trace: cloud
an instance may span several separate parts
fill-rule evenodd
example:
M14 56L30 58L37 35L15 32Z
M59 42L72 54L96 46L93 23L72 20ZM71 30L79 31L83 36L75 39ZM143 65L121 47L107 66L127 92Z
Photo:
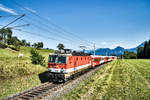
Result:
M18 15L16 11L10 8L5 7L4 5L0 4L0 10L14 15Z
M106 45L108 43L105 42L101 42L101 45Z
M114 44L113 46L115 47L120 46L122 45L118 44Z
M36 11L31 8L25 7L26 9L34 13L36 13Z

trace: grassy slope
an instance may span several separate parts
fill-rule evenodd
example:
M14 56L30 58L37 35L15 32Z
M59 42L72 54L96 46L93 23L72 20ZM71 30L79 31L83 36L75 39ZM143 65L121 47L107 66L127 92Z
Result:
M1 98L17 93L22 91L36 86L40 84L40 81L38 77L38 74L43 72L47 70L47 68L45 65L44 67L39 65L34 65L31 63L30 56L30 52L31 48L27 47L21 47L20 51L18 52L12 51L14 50L6 49L0 49L0 98ZM54 52L50 50L37 50L44 56L47 64L47 61L49 53ZM17 57L19 53L23 53L24 55L24 57L20 59L18 58Z
M65 95L63 99L66 100L80 99L87 100L93 100L97 99L108 100L148 100L150 97L150 60L117 60L109 64L95 73L92 77L87 80L86 80L83 82L75 89L66 95Z

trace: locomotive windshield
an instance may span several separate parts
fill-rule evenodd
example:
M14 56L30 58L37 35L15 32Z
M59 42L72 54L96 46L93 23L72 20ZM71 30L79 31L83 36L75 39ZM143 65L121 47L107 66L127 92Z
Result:
M66 63L66 56L60 56L54 55L50 55L49 58L49 62L52 63Z

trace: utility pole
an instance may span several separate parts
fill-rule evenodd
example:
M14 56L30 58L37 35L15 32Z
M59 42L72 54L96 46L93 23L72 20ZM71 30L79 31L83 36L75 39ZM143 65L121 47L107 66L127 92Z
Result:
M20 19L26 15L24 14L21 15L21 16L11 22L6 25L2 27L2 29L6 27Z
M95 57L95 52L96 46L95 48L95 43L93 45L94 51L94 55Z
M80 46L81 49L83 49L83 54L85 52L86 46Z

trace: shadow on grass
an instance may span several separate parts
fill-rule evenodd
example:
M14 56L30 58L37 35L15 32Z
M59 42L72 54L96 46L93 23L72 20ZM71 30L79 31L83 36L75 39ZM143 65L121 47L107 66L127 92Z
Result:
M44 72L39 74L39 78L41 82L41 83L50 82L49 76L49 72L47 71Z

